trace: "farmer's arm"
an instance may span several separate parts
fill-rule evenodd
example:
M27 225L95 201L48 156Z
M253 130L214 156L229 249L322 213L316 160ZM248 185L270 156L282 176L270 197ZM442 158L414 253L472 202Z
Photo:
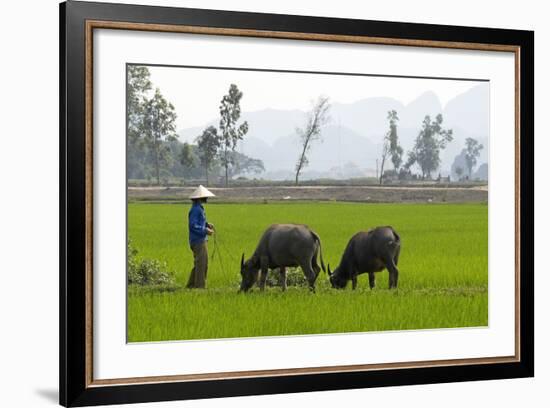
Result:
M201 212L196 210L191 210L189 217L189 226L190 230L200 235L207 235L207 224L205 219Z
M205 217L206 232L208 235L212 235L213 234L215 229L214 230L214 225L208 222Z

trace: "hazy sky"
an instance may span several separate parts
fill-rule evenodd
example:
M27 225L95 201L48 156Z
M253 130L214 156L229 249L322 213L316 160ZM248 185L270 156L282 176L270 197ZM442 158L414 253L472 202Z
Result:
M353 76L264 72L167 67L149 67L153 86L159 88L164 96L175 106L177 115L177 129L200 126L213 119L217 119L219 115L218 109L220 100L227 92L231 83L235 83L244 94L241 103L242 112L249 112L268 108L277 109L292 109L309 110L312 101L322 94L328 96L333 103L351 103L369 97L390 97L398 100L406 105L425 92L432 91L438 96L443 106L451 99L475 86L480 82L447 80Z

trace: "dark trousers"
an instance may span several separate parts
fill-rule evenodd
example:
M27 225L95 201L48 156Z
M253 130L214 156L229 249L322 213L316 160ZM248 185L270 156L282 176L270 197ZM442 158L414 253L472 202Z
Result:
M194 265L189 278L186 288L206 288L206 283L208 264L208 254L206 241L202 242L191 245L191 249L193 253L194 259Z

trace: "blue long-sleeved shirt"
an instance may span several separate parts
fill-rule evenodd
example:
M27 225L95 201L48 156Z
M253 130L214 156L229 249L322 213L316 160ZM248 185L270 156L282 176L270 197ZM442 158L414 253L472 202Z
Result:
M189 241L191 245L203 242L207 240L207 231L206 233L207 225L206 216L204 208L199 202L194 202L189 212Z

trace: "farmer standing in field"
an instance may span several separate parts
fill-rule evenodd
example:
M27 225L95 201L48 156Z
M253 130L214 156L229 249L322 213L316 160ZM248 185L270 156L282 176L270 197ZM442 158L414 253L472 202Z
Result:
M208 263L207 240L207 236L214 234L214 226L206 221L206 214L203 206L209 197L216 197L213 193L201 185L189 196L192 201L192 206L189 212L188 223L189 221L189 239L190 245L194 258L194 264L186 288L205 288L207 275Z

